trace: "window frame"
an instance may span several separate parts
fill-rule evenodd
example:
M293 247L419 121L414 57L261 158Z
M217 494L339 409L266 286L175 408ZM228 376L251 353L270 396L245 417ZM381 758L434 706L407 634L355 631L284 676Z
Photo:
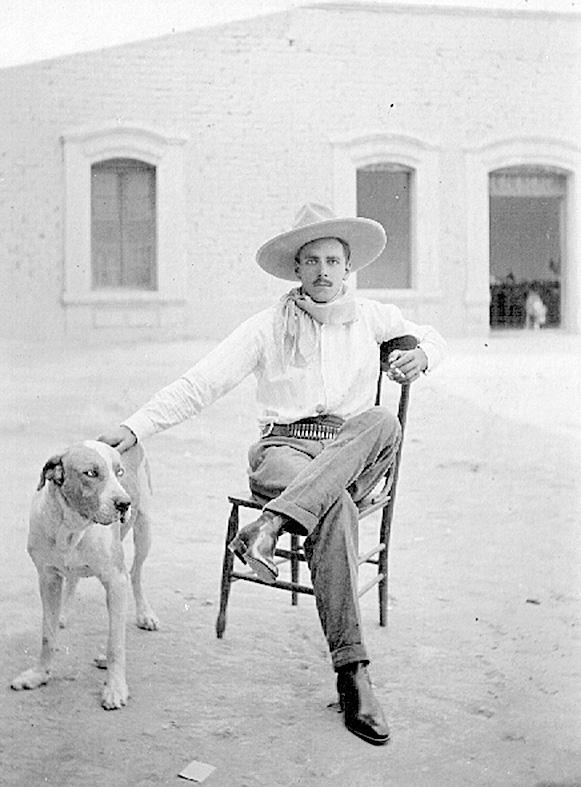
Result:
M138 302L159 302L184 303L185 284L184 151L185 137L130 125L69 130L62 134L65 184L64 259L64 283L62 300L65 306ZM94 290L92 286L91 245L91 165L114 158L123 158L139 160L156 168L156 198L157 290L122 288Z
M361 294L385 302L436 301L441 299L439 276L440 259L439 246L439 216L438 169L439 157L437 148L413 137L382 132L363 132L336 137L331 140L334 158L334 203L337 214L357 216L357 169L371 164L393 164L410 169L410 288L360 289Z
M581 332L581 275L576 264L581 252L581 241L578 237L577 207L581 202L581 178L577 175L581 170L581 148L576 144L554 138L533 136L506 138L488 142L477 147L465 149L467 196L467 264L464 302L467 328L469 333L489 333L490 271L489 174L502 168L536 166L549 167L560 171L567 179L567 194L564 200L564 255L561 279L561 327L576 333Z

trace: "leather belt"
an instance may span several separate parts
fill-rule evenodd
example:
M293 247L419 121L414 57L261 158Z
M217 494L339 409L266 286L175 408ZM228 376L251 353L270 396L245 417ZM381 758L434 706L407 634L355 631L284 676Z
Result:
M287 424L279 424L275 423L266 425L262 428L261 437L278 436L283 436L309 440L325 440L334 439L345 421L337 416L320 416L301 420Z

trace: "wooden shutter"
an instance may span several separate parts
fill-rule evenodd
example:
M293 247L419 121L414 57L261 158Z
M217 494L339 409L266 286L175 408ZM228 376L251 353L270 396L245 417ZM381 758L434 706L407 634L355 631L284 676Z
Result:
M92 283L94 289L119 288L153 290L157 288L156 255L156 186L155 167L139 161L128 159L112 159L92 166Z

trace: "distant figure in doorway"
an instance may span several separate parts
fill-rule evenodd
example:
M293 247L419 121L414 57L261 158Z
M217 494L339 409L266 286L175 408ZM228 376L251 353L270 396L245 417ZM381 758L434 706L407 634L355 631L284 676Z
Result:
M525 303L525 328L537 330L544 326L546 322L547 308L539 294L533 290L530 290L527 295Z

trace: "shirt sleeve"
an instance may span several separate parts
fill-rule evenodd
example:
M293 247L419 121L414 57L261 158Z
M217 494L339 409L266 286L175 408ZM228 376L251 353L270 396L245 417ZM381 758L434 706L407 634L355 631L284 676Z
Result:
M265 331L267 327L266 312L261 312L246 321L177 380L160 390L143 406L123 422L135 435L139 441L178 424L198 414L206 407L235 387L246 377L257 370L261 362Z
M421 325L407 319L402 314L400 309L395 305L376 302L369 302L373 311L373 315L378 343L400 336L410 334L418 338L418 345L424 352L427 358L428 364L426 371L432 371L442 360L445 356L447 351L447 344L444 338L431 325Z

